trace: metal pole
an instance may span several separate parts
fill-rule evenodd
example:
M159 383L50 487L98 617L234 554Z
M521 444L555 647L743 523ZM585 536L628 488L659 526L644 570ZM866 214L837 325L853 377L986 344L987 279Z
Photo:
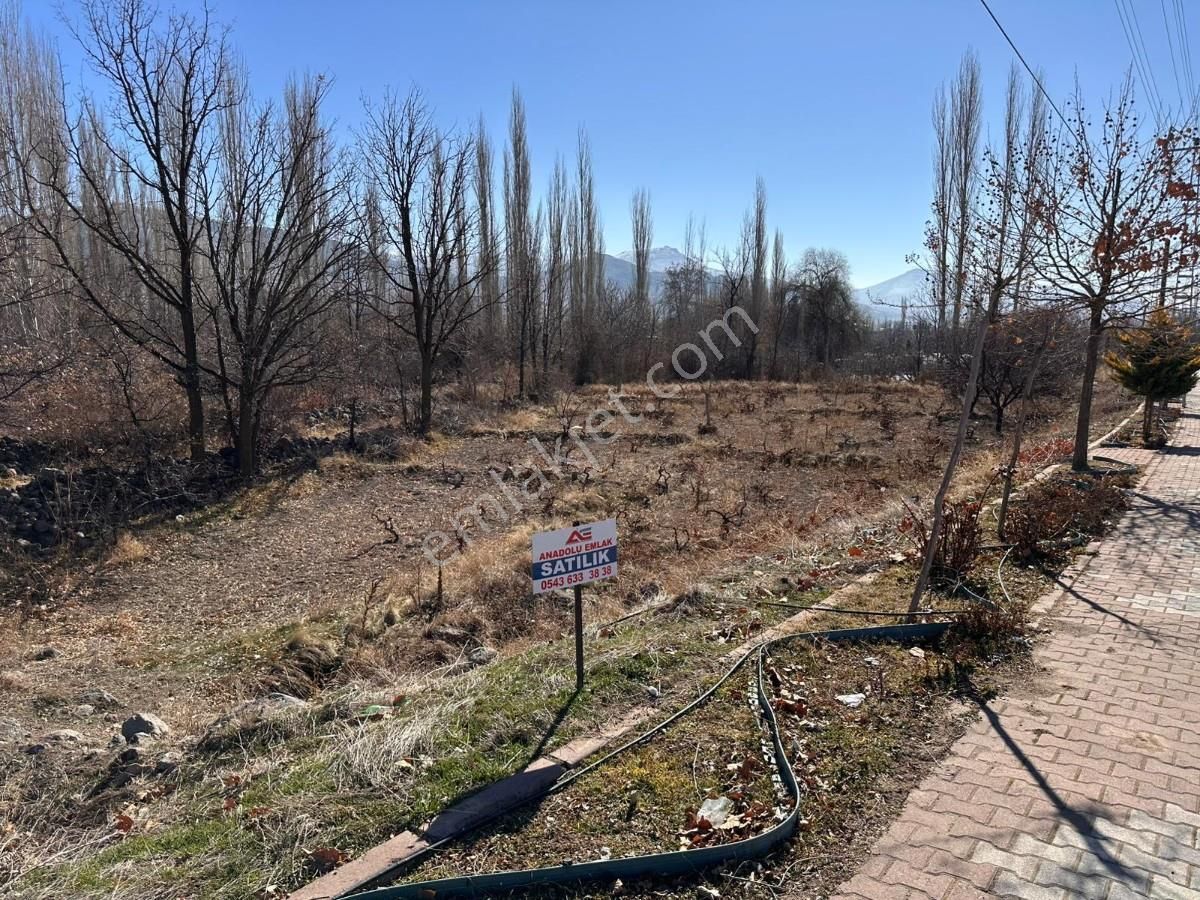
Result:
M574 619L576 654L576 692L582 691L584 683L583 619L582 594L582 588L579 584L574 589Z

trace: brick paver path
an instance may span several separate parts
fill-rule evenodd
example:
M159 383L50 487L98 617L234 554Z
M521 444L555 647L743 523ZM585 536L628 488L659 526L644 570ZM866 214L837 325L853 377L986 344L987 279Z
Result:
M936 771L920 785L856 876L840 888L842 898L1082 897L1097 900L1133 897L1200 898L1200 551L1200 414L1192 413L1181 422L1172 447L1165 452L1101 451L1145 466L1133 507L1093 557L1082 556L1078 567L1063 576L1064 589L1052 611L1053 635L1036 653L1048 672L1049 691L1032 698L994 701ZM1190 411L1200 410L1199 392L1189 399Z

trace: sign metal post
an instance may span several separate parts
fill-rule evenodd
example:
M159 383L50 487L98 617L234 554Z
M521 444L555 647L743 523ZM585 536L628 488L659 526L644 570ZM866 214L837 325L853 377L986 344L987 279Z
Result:
M576 662L576 692L582 691L584 680L583 613L582 598L582 588L579 584L574 589L574 619Z
M535 534L533 538L532 569L533 591L537 594L569 587L573 588L576 662L576 691L582 690L584 677L582 585L592 582L617 577L617 537L615 520L609 519L588 524L575 523L570 527Z

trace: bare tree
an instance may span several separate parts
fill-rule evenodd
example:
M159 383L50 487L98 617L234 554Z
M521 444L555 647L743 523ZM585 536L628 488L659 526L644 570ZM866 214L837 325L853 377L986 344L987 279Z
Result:
M771 355L768 371L768 379L773 380L778 379L778 356L790 286L787 271L787 263L782 232L777 228L774 234L769 292L771 303L771 334L772 338Z
M936 92L933 109L933 119L935 138L934 165L934 198L932 204L933 220L927 229L926 245L931 255L931 277L939 334L945 331L951 278L950 262L951 207L953 198L952 134L950 128L947 97L944 86Z
M222 386L231 437L243 475L255 472L262 409L273 392L309 382L326 368L324 319L341 299L338 292L343 268L353 260L355 246L349 229L353 220L347 167L340 162L320 113L329 84L319 76L287 86L283 107L251 105L242 87L226 106L219 154L201 177L205 214L203 251L210 270L209 314L214 324L217 351L216 372Z
M563 359L564 325L566 309L565 300L569 281L567 231L571 202L567 174L561 158L557 158L552 172L547 199L546 232L545 308L543 317L542 376L544 383L548 383L551 358L561 367Z
M1175 233L1194 246L1195 236L1188 233L1184 200L1195 190L1176 169L1174 150L1183 134L1173 131L1152 142L1141 137L1129 78L1098 126L1093 127L1078 91L1046 167L1042 225L1036 275L1050 296L1064 298L1087 316L1088 332L1072 462L1074 470L1086 470L1094 384L1105 331L1138 317L1161 298L1163 277L1186 281L1191 275L1187 253L1159 255L1161 241Z
M799 329L802 340L808 344L810 355L825 372L833 367L835 360L855 343L865 324L854 302L849 281L849 264L844 255L836 250L810 248L805 251L795 275L795 282L799 303Z
M597 322L598 308L604 287L603 240L596 200L590 146L585 132L580 130L577 143L574 213L569 222L568 237L571 277L571 292L570 307L576 351L575 380L578 385L594 379L597 369Z
M477 300L478 288L487 273L480 266L464 275L458 264L463 255L480 260L477 206L469 195L474 178L474 140L440 132L418 90L413 90L403 99L389 92L379 105L368 104L360 144L368 184L379 196L384 237L383 248L376 261L388 281L388 290L376 300L378 310L401 332L415 341L419 363L420 390L417 427L423 435L431 428L434 368L443 349L483 307Z
M490 344L500 332L499 319L501 298L498 238L496 230L492 172L492 149L484 121L481 115L476 129L475 142L474 194L476 202L479 233L477 269L483 274L480 280L480 303L483 310L482 325L484 339Z
M649 259L653 238L653 223L648 192L644 189L638 189L631 200L630 209L635 271L634 286L634 314L640 325L651 325L653 321L653 310L650 294ZM645 351L642 357L643 368L648 368L654 337L652 327L641 335L645 342Z
M1026 120L1024 91L1014 68L1008 83L1003 147L996 151L989 151L987 175L979 208L971 213L975 233L962 242L974 241L980 292L976 300L976 330L956 433L942 478L937 491L921 571L910 602L910 612L916 611L926 590L942 536L946 498L963 451L980 378L985 348L1000 316L1004 297L1032 264L1036 254L1032 235L1041 225L1040 215L1044 205L1043 186L1037 175L1042 170L1044 122L1038 106ZM1029 136L1022 142L1022 127Z
M57 190L38 189L40 182L65 172L65 131L59 108L62 86L57 57L51 45L22 23L15 5L1 4L0 9L0 403L8 399L60 366L72 350L76 318L62 280L44 261L46 250L34 227L35 210L45 214L47 207L58 207ZM48 175L40 172L42 158L50 161ZM32 170L34 177L23 177Z
M756 180L755 195L750 233L750 266L749 315L754 322L762 322L767 303L768 235L766 220L767 199L764 179L760 177ZM756 371L758 344L758 332L746 329L744 335L745 357L744 378L753 378Z
M39 232L55 250L55 263L69 274L85 299L122 333L176 372L186 393L191 458L204 457L205 439L197 268L204 219L199 176L212 162L216 123L230 100L224 31L213 25L206 12L199 19L183 13L162 14L144 0L84 0L82 29L76 32L88 60L111 94L103 112L96 99L84 97L79 125L71 126L64 160L40 155L29 177L39 190L54 192L60 205L37 217ZM123 277L114 291L92 263L103 253L141 288L131 292ZM61 118L69 120L64 100Z
M526 363L531 354L535 373L538 342L540 220L536 222L532 210L531 168L527 142L525 108L519 92L514 89L512 97L509 133L510 140L504 156L504 195L506 248L505 265L506 289L510 314L509 326L515 346L518 369L518 397L526 397Z
M979 62L974 53L968 52L962 59L958 75L951 91L950 110L951 145L950 151L953 219L952 238L953 273L951 285L952 303L951 325L956 330L960 327L971 255L972 213L977 181L982 112Z

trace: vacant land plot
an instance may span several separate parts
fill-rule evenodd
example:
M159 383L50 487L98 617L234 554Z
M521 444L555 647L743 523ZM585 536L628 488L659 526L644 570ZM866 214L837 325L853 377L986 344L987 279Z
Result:
M454 408L457 425L428 442L413 442L383 416L365 424L367 454L329 454L329 424L294 440L313 449L314 464L304 473L265 482L182 518L134 525L106 557L62 570L57 598L48 608L9 612L0 646L0 690L4 693L1 879L13 879L20 896L275 896L337 857L421 822L462 793L524 764L545 749L638 706L671 705L716 671L715 656L789 613L748 599L816 600L857 573L914 550L896 524L930 495L954 429L954 408L935 387L894 382L813 385L722 383L686 386L665 402L641 386L618 393L591 387L544 406L509 410ZM592 636L588 692L571 696L568 602L556 595L529 595L528 538L538 528L608 515L621 529L621 579L588 592L588 623L604 622L669 599L668 607ZM986 420L977 423L960 489L977 492L990 480L1001 446ZM1048 405L1028 441L1027 472L1061 454L1071 424ZM119 724L137 710L157 715L171 729L125 759L117 756ZM1097 403L1097 430L1106 429L1129 411L1114 392Z

